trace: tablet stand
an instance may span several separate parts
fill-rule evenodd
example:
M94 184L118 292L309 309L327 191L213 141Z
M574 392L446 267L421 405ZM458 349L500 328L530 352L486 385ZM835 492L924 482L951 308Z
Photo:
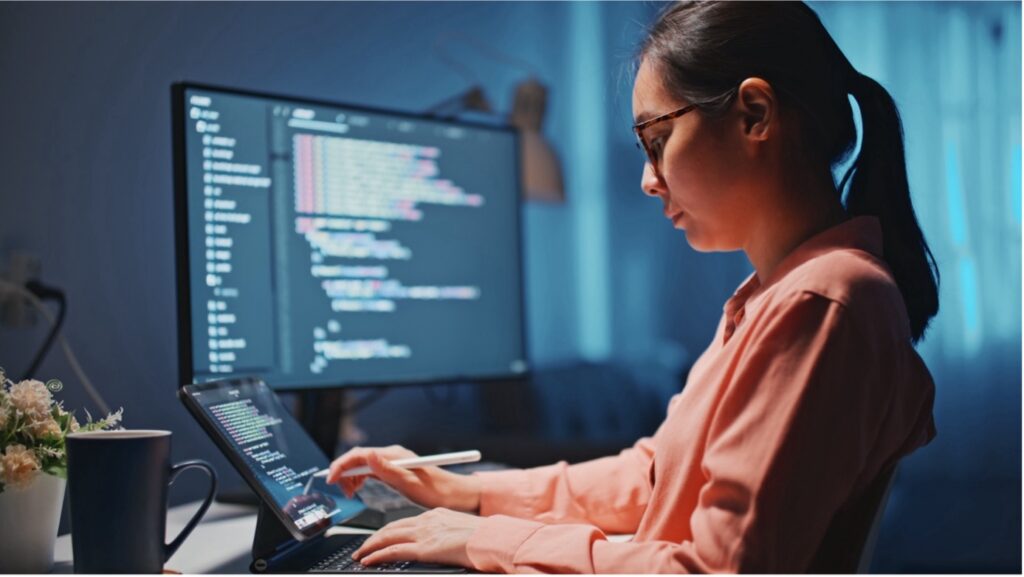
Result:
M258 512L256 528L254 534L252 548L252 562L251 569L255 572L263 572L268 568L267 559L272 557L283 549L298 545L298 543L271 510L261 501Z

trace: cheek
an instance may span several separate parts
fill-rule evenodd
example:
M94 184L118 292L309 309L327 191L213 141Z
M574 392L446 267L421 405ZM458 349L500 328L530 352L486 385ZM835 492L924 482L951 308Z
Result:
M721 209L724 201L730 196L729 192L733 185L733 169L726 158L706 149L683 157L677 157L677 161L666 171L665 178L670 197L674 205L697 216L711 217Z
M699 251L730 250L737 248L742 232L745 212L755 208L744 201L742 182L743 166L726 150L719 147L707 146L685 158L680 158L665 175L671 204L685 212L683 224L688 242L694 249Z

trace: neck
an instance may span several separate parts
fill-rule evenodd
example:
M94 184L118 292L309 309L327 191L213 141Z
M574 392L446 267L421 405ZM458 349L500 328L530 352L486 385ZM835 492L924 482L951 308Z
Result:
M812 237L844 221L847 217L830 178L828 182L806 189L808 194L779 194L776 198L789 198L790 202L779 203L763 213L748 235L744 251L755 269L758 279L762 284L770 278L782 261L800 245Z

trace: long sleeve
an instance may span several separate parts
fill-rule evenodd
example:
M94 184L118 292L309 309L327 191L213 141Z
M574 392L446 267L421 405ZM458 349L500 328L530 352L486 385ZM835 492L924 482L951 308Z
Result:
M572 465L560 462L553 465L521 470L475 473L482 481L480 516L502 515L551 523L587 523L610 533L633 533L651 498L651 482L650 471L654 456L654 444L651 437L644 437L617 455ZM680 397L677 393L668 404L669 413L678 405Z
M599 528L582 524L554 525L500 515L489 517L469 541L468 553L476 569L486 572L654 573L659 572L798 572L806 569L833 515L855 490L874 477L892 454L882 454L904 441L891 432L901 428L884 426L895 387L884 371L894 354L864 329L842 304L810 292L800 292L764 319L747 319L757 327L742 336L747 340L728 372L707 426L700 466L704 481L701 487L681 487L678 491L698 491L697 504L688 519L690 538L679 542L652 540L623 543L608 542ZM559 493L558 519L587 518L581 509L599 503L605 495L584 497L571 470L555 468L525 475L526 489L544 497ZM671 509L680 499L656 494L649 507ZM630 473L624 481L630 488L640 486L635 473ZM666 518L687 512L662 510L659 515ZM503 490L517 492L524 489L508 483ZM511 509L512 514L529 513L529 508ZM676 443L701 442L694 439L674 439ZM885 446L878 449L885 431ZM599 465L590 474L601 474Z
M617 455L573 465L562 462L549 466L520 470L475 473L482 481L480 513L484 517L499 514L550 523L584 522L612 533L633 533L649 502L651 493L651 483L649 472L653 458L653 446L650 438L643 438Z

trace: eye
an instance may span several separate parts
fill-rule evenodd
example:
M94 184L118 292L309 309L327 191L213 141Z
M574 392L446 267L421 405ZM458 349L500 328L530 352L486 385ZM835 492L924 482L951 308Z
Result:
M665 136L658 136L651 140L650 144L653 154L656 158L660 160L662 156L663 151L666 138Z

